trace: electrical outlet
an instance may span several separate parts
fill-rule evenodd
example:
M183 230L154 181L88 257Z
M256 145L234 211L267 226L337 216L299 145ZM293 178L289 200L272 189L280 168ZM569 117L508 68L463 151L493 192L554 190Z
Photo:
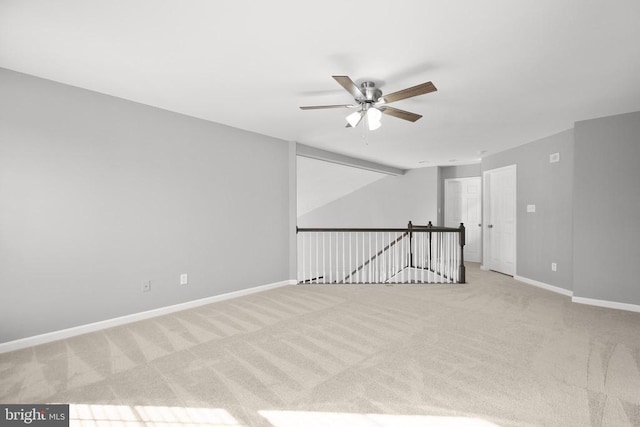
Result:
M184 285L188 284L188 274L186 273L184 273L180 275L180 285Z
M551 270L555 272L556 270L557 272L557 263L553 262L555 263L551 263Z
M530 213L535 213L536 211L536 205L534 204L531 204L527 205L527 212Z
M142 292L150 292L151 288L151 281L149 280L145 281L143 281L142 288Z
M560 153L558 152L550 155L550 163L560 162Z

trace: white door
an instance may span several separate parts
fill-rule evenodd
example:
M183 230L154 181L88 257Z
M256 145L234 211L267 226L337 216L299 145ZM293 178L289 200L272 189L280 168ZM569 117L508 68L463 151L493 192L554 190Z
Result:
M516 269L516 164L505 167L484 172L484 219L484 252L483 256L485 268L510 275L515 275Z
M465 240L464 255L465 261L480 262L481 252L481 177L473 177L471 178L458 178L445 180L445 227L458 227L462 222L465 226Z

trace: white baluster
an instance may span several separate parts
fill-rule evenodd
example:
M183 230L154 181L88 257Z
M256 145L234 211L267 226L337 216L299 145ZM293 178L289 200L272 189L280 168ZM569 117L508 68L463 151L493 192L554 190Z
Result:
M332 236L332 232L330 232L329 235L329 283L333 283L333 259L332 255L333 253Z
M456 261L457 257L456 250L456 241L455 236L456 238L457 233L450 233L453 235L451 236L452 244L452 283L456 283L457 269L456 267L457 265Z
M344 239L343 232L336 233L336 283L341 283L344 277L343 275L341 280L340 275L340 269L344 270L344 262L340 263L341 260L343 260L344 248ZM343 242L342 251L340 249L340 239ZM340 235L341 239L338 238L338 235Z
M428 270L427 271L428 279L429 283L434 283L434 281L432 269L433 269L430 260L433 257L431 244L430 244L432 237L432 232L429 232L427 236L428 236L427 249L428 252L427 257L427 266Z
M441 275L442 281L444 284L445 280L444 275L446 274L445 267L445 250L444 233L440 233L441 247L441 258L440 256L441 261L441 265L440 269L442 274Z
M456 249L457 259L456 266L459 266L462 259L461 257L462 253L460 252L464 249L460 245L461 238L461 234L459 232L458 234L457 245ZM458 267L457 270L456 282L459 282L461 278L460 275L460 270Z
M392 242L391 232L388 232L388 247L389 249L387 250L388 254L387 275L386 274L387 279L386 282L390 282L391 281L392 273L392 265L391 261L392 249L393 247L391 246Z
M419 282L418 269L418 260L419 256L418 249L419 233L414 233L413 244L414 247L413 252L414 256L413 257L413 263L414 267L413 271L414 277L413 275L413 280L414 284Z
M338 258L339 260L339 251L338 232L336 232L335 239L335 265L332 271L333 271L333 275L334 275L332 283L338 283L339 267Z
M377 282L379 283L383 283L382 276L383 278L384 270L384 254L382 253L384 248L384 236L382 232L379 232L380 238L380 248L378 251L378 247L376 244L376 254L380 254L377 259L378 265L378 278ZM376 243L378 242L378 238L376 238Z
M419 233L420 237L420 250L421 254L420 258L421 276L421 283L424 283L424 254L425 256L424 249L424 233Z
M395 266L396 266L395 258L396 252L396 245L394 244L390 249L390 266L389 283L393 282L396 270ZM391 237L390 238L390 245L391 245L393 241L394 243L396 238L396 233L391 234L390 232Z
M437 247L437 253L438 251L437 260L437 269L439 278L438 282L441 283L442 281L442 276L441 265L442 261L441 256L441 232L438 232L437 235L438 242Z
M385 239L384 232L380 232L380 253L381 251L380 258L381 256L380 262L381 266L380 267L380 272L379 283L384 283L385 279L384 278L386 274L386 251L384 250L385 246Z
M406 272L406 247L408 239L408 235L403 235L403 238L401 243L400 254L400 259L402 271L402 277L401 282L405 283L407 281Z
M441 282L440 265L441 260L440 259L440 232L435 233L436 241L436 251L435 264L435 268L434 268L438 276L438 278L437 282L439 283Z
M356 265L359 269L357 272L356 283L360 283L361 279L362 269L360 269L361 264L360 259L361 256L358 252L356 259ZM363 243L363 233L361 232L356 236L360 238L361 239L356 239L356 244L357 248L361 248L362 255L364 252L364 244L361 245L361 240Z
M447 255L447 251L448 247L447 240L447 233L443 231L442 235L443 243L443 275L445 283L448 281L448 274Z
M401 239L395 246L394 254L395 256L395 263L394 270L395 278L395 282L398 283L399 277L398 278L399 274L400 266L399 268L400 262L400 252L402 241ZM398 237L402 237L402 233L401 232Z
M454 233L449 233L450 235L449 241L450 249L449 248L450 256L450 266L451 273L450 275L451 281L453 284L453 278L454 270L453 265L454 267L454 258L453 249L454 251L453 243L453 239Z
M326 283L326 264L325 259L326 257L325 252L326 254L325 238L325 234L323 231L322 236L322 274L323 284Z
M449 252L451 255L451 263L450 261L451 266L449 268L451 271L451 275L448 277L451 277L451 283L453 283L453 258L453 233L449 233Z
M413 269L413 259L415 242L414 239L414 235L412 231L411 236L411 237L409 241L409 262L410 266L409 271L409 283L413 283L414 275L415 277L415 272Z
M450 256L449 255L449 237L450 233L446 232L445 234L444 232L445 242L445 269L447 278L446 279L447 283L448 283L450 279L449 260Z
M362 267L359 272L359 281L364 284L365 278L365 271L366 267L364 266L365 254L365 232L362 232L361 237L362 242L362 246L361 261L358 262L358 266Z
M438 276L437 279L437 283L440 283L440 232L436 232L434 238L435 236L434 242L435 240L435 257L433 257L434 261L434 266L433 268L435 272Z
M375 232L375 251L374 253L376 265L374 267L374 280L375 284L380 282L379 278L380 274L380 263L378 257L378 232Z
M452 236L453 238L453 233L449 232L451 233L448 233L448 238L449 252L448 250L449 256L448 254L449 260L449 270L450 272L449 277L451 283L453 279L453 255L452 251L453 247L452 242L453 244Z
M364 268L364 283L370 283L371 281L371 267L372 267L370 262L371 246L371 233L367 232L366 236L367 236L365 239L367 243L367 245L366 256L363 252L363 261L367 263L365 267Z
M393 271L395 283L399 282L398 281L398 251L400 242L399 242L394 245L393 258L394 258L393 262L394 266L393 267ZM395 236L396 240L398 238L397 234L396 232Z
M393 245L393 250L391 254L392 258L392 280L390 281L397 281L397 243ZM397 233L392 234L394 235L393 239L395 243L397 237Z
M359 244L358 239L357 239L359 235L357 232L355 235L355 249L356 247L355 254L355 258L356 266L359 266L358 262L359 250L358 252ZM353 272L354 271L353 264L349 271ZM351 283L353 283L353 274L350 277ZM356 277L356 283L358 283L357 276ZM355 272L354 274L359 274L359 272Z
M363 232L363 238L362 236L363 241L362 258L361 264L362 268L362 282L363 284L367 282L368 278L368 274L367 274L369 266L365 264L367 260L368 255L366 254L368 253L366 249L367 246L368 232Z
M452 240L451 238L453 233L449 232L447 234L447 248L448 270L448 279L450 283L452 279L452 271L453 259L451 251L452 247L451 242L452 244Z
M345 241L346 233L342 231L341 235L342 239L342 276L341 283L345 283L346 275L346 266L345 259L346 261L345 245Z
M349 237L349 258L348 256L349 262L348 270L349 274L349 283L352 283L352 279L351 272L353 271L352 268L352 234L350 231L348 235ZM346 274L345 277L346 279Z
M404 236L403 237L401 248L401 260L402 274L403 276L402 281L405 282L407 281L407 271L405 267L408 263L407 264L406 253L406 247L408 240L408 235Z
M336 232L336 257L335 276L335 284L339 283L339 278L338 280L339 274L339 258L340 250L339 245L338 232Z
M459 266L458 249L458 242L456 237L459 237L459 233L455 233L454 236L454 248L453 252L454 258L454 283L458 283L458 275L459 271L458 264Z

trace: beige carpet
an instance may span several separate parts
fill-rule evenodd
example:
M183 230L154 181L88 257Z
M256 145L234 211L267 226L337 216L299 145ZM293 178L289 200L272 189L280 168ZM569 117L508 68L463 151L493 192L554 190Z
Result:
M119 425L127 421L149 425L175 422L179 425L284 426L617 426L640 425L640 314L574 304L569 298L520 283L500 274L480 271L476 265L469 264L467 285L308 285L290 286L36 347L0 355L0 403L71 402L74 420L89 426L102 419L105 425Z

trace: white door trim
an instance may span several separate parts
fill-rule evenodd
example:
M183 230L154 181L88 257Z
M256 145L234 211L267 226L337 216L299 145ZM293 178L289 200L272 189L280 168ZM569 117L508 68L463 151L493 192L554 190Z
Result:
M486 235L487 219L489 216L489 203L490 192L488 188L491 174L508 170L513 170L514 174L514 184L515 188L514 195L514 252L513 256L514 262L514 277L517 276L517 197L517 165L515 164L483 171L482 178L482 236L482 262L480 268L483 270L489 270L488 263L490 256L490 242Z

